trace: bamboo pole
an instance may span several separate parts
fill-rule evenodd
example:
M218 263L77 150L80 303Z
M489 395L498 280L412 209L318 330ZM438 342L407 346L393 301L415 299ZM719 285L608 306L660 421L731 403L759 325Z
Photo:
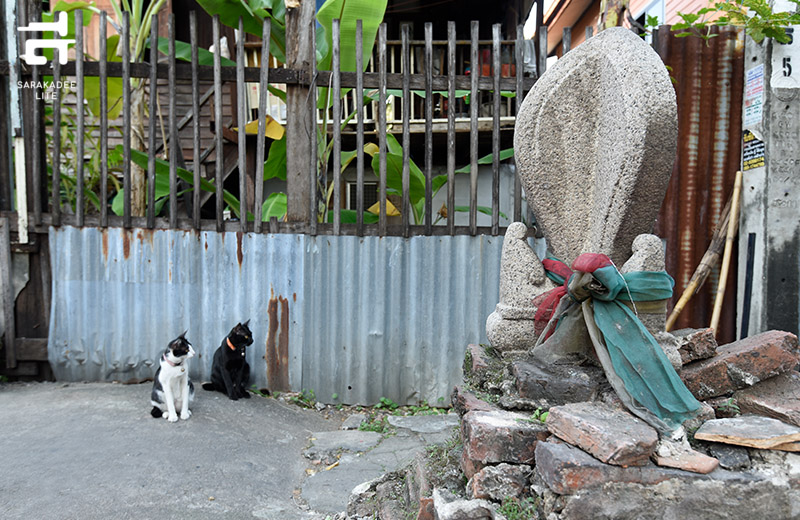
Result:
M710 326L713 330L716 337L723 303L734 240L736 233L736 224L738 220L739 207L739 203L742 181L742 171L737 171L735 179L728 230L722 262L717 293Z
M666 331L671 331L679 315L683 310L688 302L702 287L708 276L719 263L723 252L730 215L731 199L730 197L721 213L717 226L713 233L711 241L708 248L704 254L677 303L673 309L666 322ZM738 219L736 225L738 229Z

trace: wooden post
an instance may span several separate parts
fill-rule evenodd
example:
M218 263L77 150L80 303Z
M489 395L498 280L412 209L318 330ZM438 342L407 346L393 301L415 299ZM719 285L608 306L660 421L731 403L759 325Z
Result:
M307 103L309 102L309 87L297 85L287 85L286 101L287 107L287 123L286 128L287 150L291 151L287 156L287 213L286 220L290 222L306 222L310 214L310 201L309 190L314 189L308 170L311 153L311 139L315 123L312 119ZM312 40L315 36L311 30L316 7L312 0L291 0L286 2L286 60L289 68L301 70L309 70L315 57L311 54Z
M17 364L15 340L16 336L15 329L14 306L15 302L12 282L11 265L10 236L9 219L4 217L0 219L0 294L2 298L4 326L4 333L5 363L6 368L15 368Z

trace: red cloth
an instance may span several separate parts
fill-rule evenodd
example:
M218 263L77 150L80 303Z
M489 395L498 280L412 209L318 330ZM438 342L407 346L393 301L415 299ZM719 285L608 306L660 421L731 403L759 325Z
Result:
M601 268L613 265L609 257L603 254L585 253L576 258L572 265L572 270L587 273L591 273Z
M613 265L609 257L603 254L585 253L575 259L571 269L563 262L553 259L544 259L542 263L546 270L564 279L564 284L537 297L534 301L537 308L534 318L536 332L540 334L544 329L551 319L562 297L568 293L567 289L570 278L574 272L593 272L598 269ZM553 327L548 333L545 339L552 335L555 329Z

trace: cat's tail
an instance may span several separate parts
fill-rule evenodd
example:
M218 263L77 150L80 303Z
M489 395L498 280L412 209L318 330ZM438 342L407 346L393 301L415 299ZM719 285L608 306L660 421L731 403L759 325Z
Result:
M155 406L151 409L151 414L153 418L162 418L163 415L163 411L159 408Z
M203 383L202 386L203 389L209 391L215 391L216 389L216 387L213 382L206 382L208 383Z

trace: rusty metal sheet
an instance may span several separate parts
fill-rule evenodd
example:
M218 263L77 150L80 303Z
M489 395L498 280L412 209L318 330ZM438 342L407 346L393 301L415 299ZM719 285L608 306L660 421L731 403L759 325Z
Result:
M248 350L253 382L261 387L268 386L266 364L268 332L274 320L302 322L302 308L294 305L295 297L303 292L302 261L297 262L297 252L302 250L303 237L294 235L260 236L225 233L166 230L75 228L50 228L53 281L52 307L48 351L56 379L72 381L140 381L152 377L156 362L169 341L185 330L199 355L191 364L191 377L197 380L208 380L214 351L235 324L249 319L255 342ZM299 365L291 374L292 363L283 363L275 380L300 382ZM270 302L281 298L291 302L278 317L268 312ZM286 337L278 337L272 350L289 351Z
M156 362L169 341L185 330L199 355L191 364L191 377L199 382L209 378L213 353L235 323L249 319L255 341L247 351L254 384L284 390L311 389L322 402L374 404L383 396L400 403L447 403L453 386L460 381L463 356L468 342L485 342L484 320L497 304L502 237L377 237L273 235L162 230L77 228L67 226L50 229L53 276L53 299L48 350L55 377L65 381L141 381L153 376Z
M679 112L679 144L671 182L657 222L656 231L667 243L667 270L676 280L674 303L683 291L707 248L721 212L732 190L735 173L740 167L741 139L741 112L744 66L744 33L738 29L714 27L713 32L718 35L706 42L696 37L676 38L666 26L659 30L657 48L674 81ZM675 328L694 327L707 327L710 321L719 273L715 271L698 294L693 297L677 321ZM735 257L731 266L718 338L721 343L736 340L736 261Z

